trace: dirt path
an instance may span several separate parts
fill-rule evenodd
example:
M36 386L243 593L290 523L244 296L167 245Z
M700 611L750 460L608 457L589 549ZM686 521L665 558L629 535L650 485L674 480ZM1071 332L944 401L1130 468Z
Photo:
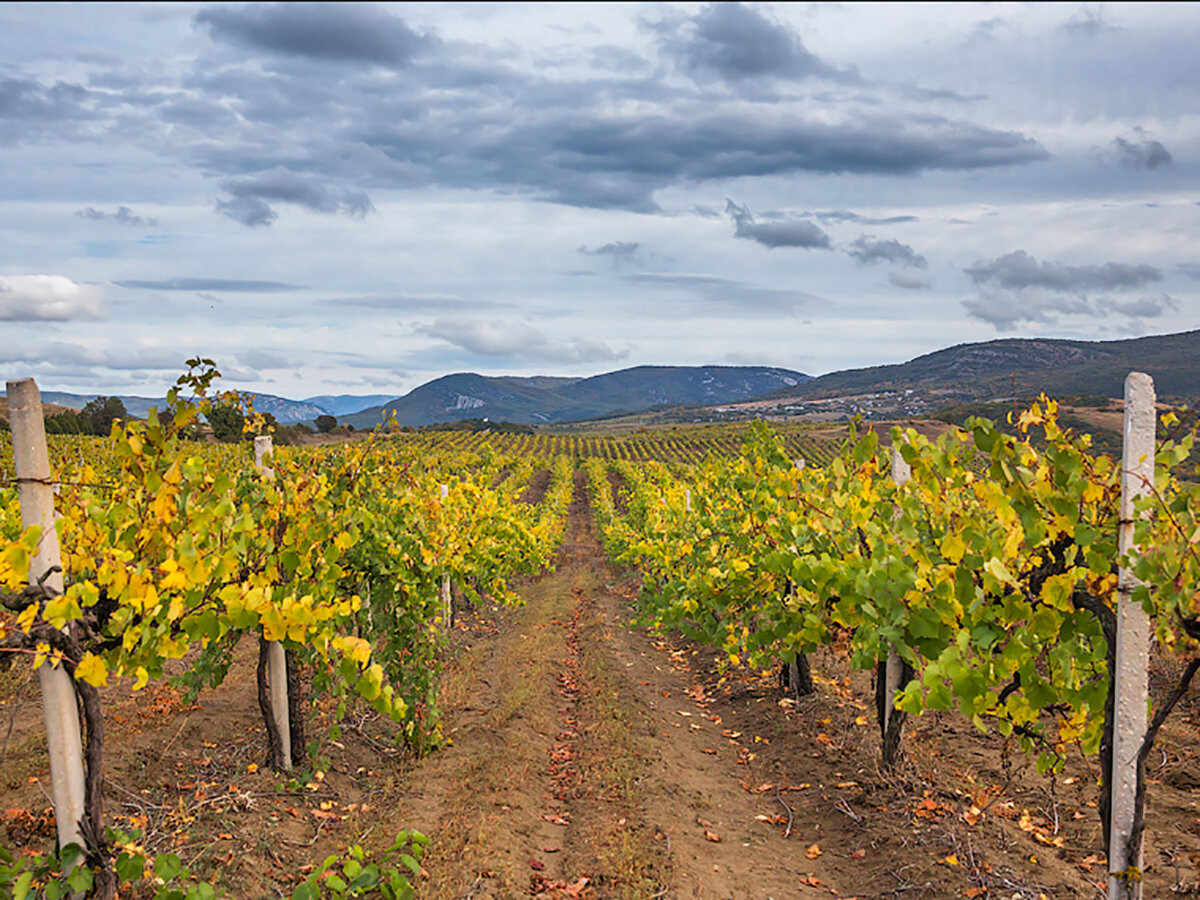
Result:
M452 745L411 773L405 802L413 821L425 823L433 839L424 864L430 876L422 895L432 898L550 896L755 898L803 896L817 888L798 883L813 870L797 841L784 842L772 818L784 808L774 797L745 790L751 752L715 712L676 650L626 626L632 582L605 562L581 479L555 570L522 589L525 607L505 613L495 635L484 635L459 656L446 678L443 704Z

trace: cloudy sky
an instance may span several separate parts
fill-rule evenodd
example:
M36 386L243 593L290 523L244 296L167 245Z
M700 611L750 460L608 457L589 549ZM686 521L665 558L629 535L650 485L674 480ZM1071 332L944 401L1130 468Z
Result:
M295 397L324 393L399 393L447 372L587 374L640 364L775 364L811 373L900 361L955 343L1015 335L1108 339L1200 328L1200 6L1194 5L394 5L7 5L0 5L0 375L37 377L45 389L158 394L192 354L216 357L229 385Z

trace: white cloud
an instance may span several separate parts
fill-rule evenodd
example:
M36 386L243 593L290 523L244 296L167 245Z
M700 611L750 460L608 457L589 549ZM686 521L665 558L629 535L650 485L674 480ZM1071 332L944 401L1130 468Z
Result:
M79 319L97 320L103 318L100 290L90 285L80 284L64 276L54 275L19 275L15 276L0 276L0 321L67 321Z
M626 353L615 351L602 341L576 337L563 341L553 341L528 323L498 320L477 320L452 317L436 319L432 324L415 326L418 333L440 339L480 356L518 358L541 361L565 363L582 363L615 360L622 358Z

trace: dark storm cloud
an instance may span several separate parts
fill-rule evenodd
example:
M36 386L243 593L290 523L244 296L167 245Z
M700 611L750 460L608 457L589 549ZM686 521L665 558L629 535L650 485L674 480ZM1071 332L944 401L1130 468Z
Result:
M499 190L578 207L657 212L656 192L674 185L802 173L901 176L937 171L972 171L1046 160L1047 150L1024 134L873 103L874 97L830 98L818 108L778 98L732 99L723 86L685 85L632 71L566 79L516 67L499 49L462 43L438 45L438 53L413 54L434 44L379 7L213 7L200 12L195 21L224 46L199 55L176 83L160 72L145 72L141 84L91 92L77 86L0 79L0 113L19 117L11 130L0 129L0 143L39 133L118 134L129 144L182 161L221 185L216 210L245 226L270 226L290 203L318 212L362 215L374 208L364 188ZM826 70L785 27L746 7L722 5L704 9L672 30L691 65L748 79L758 72L797 76ZM372 67L341 66L331 78L326 60L411 61L400 76ZM759 63L746 54L747 36L762 35L769 51ZM74 123L33 125L37 115L67 117ZM269 67L246 46L277 54ZM864 219L863 224L889 224L902 219ZM738 25L725 33L715 29L720 22Z
M240 179L227 179L221 182L221 189L232 195L232 199L218 201L217 210L248 226L269 225L278 217L266 201L284 202L301 206L315 212L334 213L341 211L359 219L375 209L366 192L349 189L334 191L318 177L301 175L281 167L266 172Z
M1152 170L1168 167L1173 163L1173 157L1164 145L1159 141L1150 137L1141 127L1135 128L1133 137L1116 137L1112 143L1118 161L1124 168Z
M925 257L915 252L913 248L894 239L882 240L870 235L863 234L850 244L846 253L863 265L878 262L889 262L901 265L925 268L927 264Z
M919 221L918 217L914 215L904 215L881 218L867 217L845 210L832 210L830 211L818 211L810 214L823 222L849 222L866 225L881 225L898 224Z
M301 290L302 286L270 281L205 278L190 278L182 277L166 280L130 280L113 282L120 287L162 291L198 291L248 293L275 293Z
M157 218L135 215L129 206L119 206L115 212L108 213L89 207L76 211L75 216L94 221L107 221L119 224L138 226L148 226L153 227L158 225Z
M735 236L752 240L772 249L786 247L808 249L831 249L831 241L829 236L811 221L785 221L757 222L747 207L739 205L727 199L726 212L735 223Z
M503 180L518 179L549 198L573 205L654 210L653 191L686 178L696 181L796 173L905 175L927 170L970 170L1029 163L1049 158L1040 144L1015 132L1003 132L938 117L905 118L885 114L859 115L844 122L734 113L689 114L681 109L678 114L616 118L563 110L561 115L521 124L476 153ZM412 143L380 133L363 138L388 152L413 153ZM461 146L447 152L463 153ZM475 166L473 178L483 173Z
M964 270L976 284L994 283L1004 288L1015 289L1037 287L1060 291L1078 292L1089 290L1128 289L1163 280L1162 271L1147 264L1133 265L1109 262L1102 265L1070 266L1050 261L1040 262L1021 249L989 261L981 260Z
M785 26L740 3L714 3L701 10L677 33L670 33L665 25L660 26L664 49L677 60L681 68L695 76L716 76L733 81L768 77L798 79L813 77L848 77L808 51L794 32Z
M329 61L370 63L393 68L404 67L418 54L437 42L434 38L417 34L402 20L373 5L356 3L288 3L202 9L195 17L196 25L207 27L214 40L275 54Z
M623 264L631 264L638 261L639 242L625 241L616 241L607 243L590 251L586 246L579 247L579 252L592 255L605 256L611 258L614 270L618 268Z

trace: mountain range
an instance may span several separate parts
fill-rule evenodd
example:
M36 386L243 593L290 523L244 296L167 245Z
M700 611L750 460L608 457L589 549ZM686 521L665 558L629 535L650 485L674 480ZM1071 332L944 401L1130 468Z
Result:
M925 389L956 399L989 399L1012 395L1014 385L1021 396L1035 395L1043 391L1052 396L1089 394L1117 398L1123 395L1123 381L1130 371L1141 371L1153 376L1158 397L1186 400L1200 397L1200 330L1112 341L1041 339L1002 339L979 343L963 344L930 353L901 364L839 371L807 380L796 389L776 390L762 399L789 397L831 397L890 390Z
M451 374L422 385L402 397L341 419L358 427L370 427L394 416L401 426L449 422L469 417L528 424L541 424L603 417L622 412L633 412L664 405L725 403L748 399L778 389L792 389L811 377L791 370L771 367L727 366L671 367L665 366L641 366L584 378L485 376L472 373Z
M391 394L371 395L322 395L300 400L292 400L278 396L253 392L240 392L245 396L252 398L255 411L272 414L280 423L311 422L321 415L340 416L384 403L393 398ZM41 391L43 403L79 411L97 396L54 391ZM144 418L151 407L164 407L166 398L153 398L129 395L113 395L122 401L127 412L134 417Z
M1183 401L1200 399L1200 332L1196 331L1112 341L1013 338L953 346L899 364L840 371L816 377L783 368L742 366L640 366L584 378L544 376L522 377L459 373L434 379L397 398L387 395L318 395L299 401L266 394L253 394L255 409L273 414L280 423L310 421L328 414L356 427L371 427L394 417L401 425L424 425L470 418L536 424L600 418L666 406L714 406L752 400L812 400L893 391L919 392L928 398L927 409L956 402L994 399L1019 394L1026 397L1044 391L1053 396L1088 394L1120 398L1125 376L1134 369L1152 375L1160 398ZM78 410L95 396L44 391L43 401ZM140 416L164 400L133 396L120 396L130 414Z

